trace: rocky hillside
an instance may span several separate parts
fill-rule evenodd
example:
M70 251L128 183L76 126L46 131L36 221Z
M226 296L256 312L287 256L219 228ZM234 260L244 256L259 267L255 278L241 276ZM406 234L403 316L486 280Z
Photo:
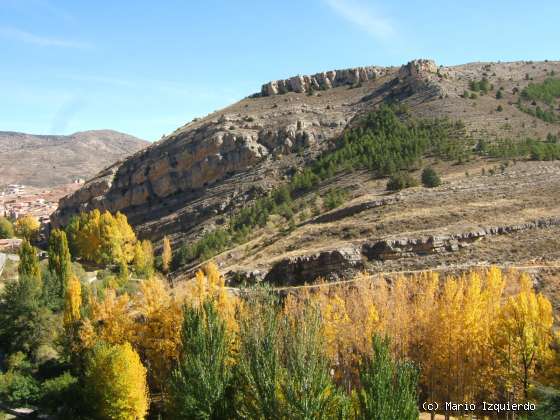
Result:
M78 178L88 179L105 167L147 146L148 142L123 133L110 130L95 130L75 133L67 136L57 135L35 135L13 132L0 132L0 185L11 184L22 184L41 187L51 187L69 183Z
M428 60L416 60L400 67L366 67L333 71L269 82L255 94L211 115L192 121L160 141L98 174L77 192L63 199L52 220L55 225L64 225L74 213L95 208L125 212L141 236L158 242L165 234L171 235L176 249L183 243L192 243L206 233L228 225L228 217L289 179L319 156L335 149L341 132L356 125L362 116L386 103L395 103L406 109L406 120L450 119L461 122L464 149L475 154L466 160L443 161L427 155L423 163L435 165L445 183L434 190L417 187L395 195L385 192L386 181L367 172L342 172L320 184L316 189L297 198L302 203L311 203L312 210L300 205L287 231L287 220L277 216L247 238L216 257L233 282L265 278L276 283L311 281L315 276L344 276L347 267L352 270L380 270L399 267L404 260L411 269L446 264L474 263L493 258L516 262L542 257L556 240L560 169L556 163L528 162L523 158L520 163L481 152L484 144L516 143L530 137L541 141L560 132L560 124L539 118L524 108L536 105L519 101L526 85L540 83L560 71L560 62L474 63L444 68ZM330 214L324 200L335 189L346 193L342 204ZM541 240L530 249L512 250L508 241L532 240ZM189 278L192 264L175 272L176 278ZM494 251L484 254L490 243L495 243Z

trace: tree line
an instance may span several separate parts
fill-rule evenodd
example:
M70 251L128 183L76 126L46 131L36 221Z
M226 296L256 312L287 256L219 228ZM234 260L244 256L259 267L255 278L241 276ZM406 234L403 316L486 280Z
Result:
M559 337L553 333L553 312L550 300L535 291L528 275L492 268L441 278L434 271L387 281L382 277L359 276L350 286L321 284L314 288L292 291L283 297L264 287L241 290L241 294L233 294L224 286L224 278L212 262L197 272L194 280L171 290L162 277L153 274L132 287L94 284L78 277L64 232L58 231L51 236L48 267L40 267L34 248L25 240L20 255L19 278L7 284L0 298L0 339L4 369L0 376L0 400L14 407L33 403L43 412L65 418L85 419L161 417L183 419L271 418L336 419L416 419L421 401L521 401L534 398L535 385L560 386ZM41 274L42 269L52 273L48 278Z

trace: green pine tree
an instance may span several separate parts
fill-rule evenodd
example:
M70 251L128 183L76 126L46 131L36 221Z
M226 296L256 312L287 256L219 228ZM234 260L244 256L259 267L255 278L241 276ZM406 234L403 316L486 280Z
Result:
M231 408L229 395L232 378L232 369L228 362L230 337L227 332L225 322L220 316L213 302L207 300L199 307L185 306L182 330L182 353L178 366L172 373L170 384L170 408L173 418L180 419L220 419L227 418L226 413L231 412Z
M324 352L324 344L322 336L320 315L318 309L308 306L302 316L292 320L284 318L284 351L286 375L281 387L286 406L287 418L295 418L303 420L332 419L339 418L345 402L343 397L335 387L330 377L328 360Z
M280 386L283 374L283 370L280 358L280 340L278 326L279 326L276 301L269 293L258 291L247 304L255 310L250 313L258 315L242 320L240 334L241 340L240 354L237 372L243 393L237 412L241 418L256 419L268 419L272 420L284 418Z
M37 350L40 344L52 339L52 314L48 309L41 305L41 285L37 278L26 275L21 276L17 280L9 281L5 286L0 297L0 353L10 354L20 351L28 355Z
M373 340L373 357L369 360L364 360L364 365L360 372L362 387L359 393L360 413L360 418L371 420L417 420L419 416L417 388L418 372L416 368L408 362L395 362L391 357L389 351L389 339L382 339L376 335Z

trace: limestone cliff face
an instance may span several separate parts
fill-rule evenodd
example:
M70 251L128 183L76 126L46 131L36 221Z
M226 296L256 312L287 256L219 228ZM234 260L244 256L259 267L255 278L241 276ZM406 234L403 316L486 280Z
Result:
M95 208L126 213L141 236L156 240L167 234L191 237L214 224L221 223L220 216L277 184L323 150L332 146L332 142L355 116L367 111L390 95L394 86L416 86L438 69L432 61L418 60L400 68L364 67L320 73L312 76L299 76L283 81L271 82L263 86L262 94L248 98L199 120L194 120L160 141L103 171L73 194L62 199L57 212L52 215L53 226L65 225L73 214Z
M392 69L383 67L371 66L366 67L362 67L330 71L318 73L313 75L295 76L288 79L272 81L263 85L260 93L264 96L268 96L286 93L290 92L303 93L315 90L323 90L370 81L389 73Z

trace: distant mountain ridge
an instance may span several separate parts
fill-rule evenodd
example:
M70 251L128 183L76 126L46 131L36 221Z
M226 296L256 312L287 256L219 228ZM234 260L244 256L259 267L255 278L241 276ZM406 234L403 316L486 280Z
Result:
M65 135L37 135L18 132L0 131L0 185L12 184L16 183L40 187L51 187L72 182L76 178L88 179L104 168L146 147L150 143L130 135L112 130L91 130Z

